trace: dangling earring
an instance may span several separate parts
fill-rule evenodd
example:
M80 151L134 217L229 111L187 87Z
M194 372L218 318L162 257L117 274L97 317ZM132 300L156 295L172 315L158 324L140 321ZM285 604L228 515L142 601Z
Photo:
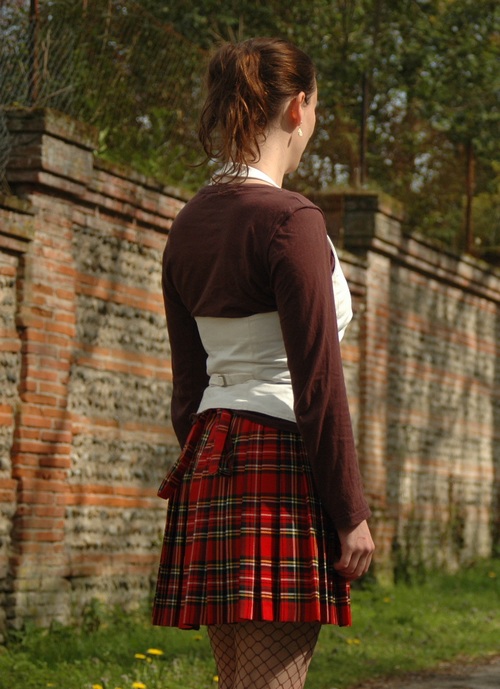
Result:
M299 126L297 131L298 135L298 136L302 137L303 136L303 132L301 128L301 126Z

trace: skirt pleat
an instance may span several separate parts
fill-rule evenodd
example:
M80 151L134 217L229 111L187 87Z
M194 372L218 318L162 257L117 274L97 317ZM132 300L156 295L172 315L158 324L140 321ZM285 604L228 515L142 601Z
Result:
M349 582L335 572L333 565L338 556L338 536L327 528L321 505L313 484L311 470L300 434L266 426L227 410L211 410L198 416L180 458L161 485L159 495L168 500L167 520L153 609L153 624L197 629L201 625L232 623L247 620L293 622L319 622L326 624L351 625Z

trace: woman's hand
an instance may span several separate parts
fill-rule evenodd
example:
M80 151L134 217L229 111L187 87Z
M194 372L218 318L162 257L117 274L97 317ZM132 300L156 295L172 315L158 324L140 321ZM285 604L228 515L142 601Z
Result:
M338 528L338 532L341 548L341 556L334 566L338 573L350 580L354 580L366 574L370 566L375 548L367 522L365 520L356 526L347 528Z

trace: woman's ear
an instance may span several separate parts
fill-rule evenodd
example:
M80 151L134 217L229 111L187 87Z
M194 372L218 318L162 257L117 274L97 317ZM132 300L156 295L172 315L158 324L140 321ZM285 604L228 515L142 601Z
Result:
M302 107L305 101L306 96L304 92L301 92L291 100L289 106L289 111L293 126L296 127L300 125L302 121Z

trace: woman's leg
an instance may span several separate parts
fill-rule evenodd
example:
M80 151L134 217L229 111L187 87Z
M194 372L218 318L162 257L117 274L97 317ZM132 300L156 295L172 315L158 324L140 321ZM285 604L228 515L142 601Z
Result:
M253 622L249 621L236 625L235 643L236 649L236 662L235 681L232 689L303 689L308 669L321 627L320 623L299 623Z
M236 653L235 636L236 624L222 624L220 625L209 625L207 628L208 634L212 649L216 662L219 680L218 685L219 689L233 689L234 685L236 665Z
M299 623L255 622L250 621L234 624L208 625L208 634L217 665L220 689L303 689L309 666L321 627L321 623Z

